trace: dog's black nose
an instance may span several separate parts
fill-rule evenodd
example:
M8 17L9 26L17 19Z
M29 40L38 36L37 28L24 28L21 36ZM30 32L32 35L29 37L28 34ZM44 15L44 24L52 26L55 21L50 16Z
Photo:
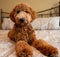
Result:
M20 18L20 21L23 22L26 20L24 18Z

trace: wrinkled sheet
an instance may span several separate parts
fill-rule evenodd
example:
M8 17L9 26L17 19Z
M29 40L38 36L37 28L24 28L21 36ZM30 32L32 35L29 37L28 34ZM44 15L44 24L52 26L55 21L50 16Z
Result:
M15 43L8 38L8 31L10 30L0 30L0 57L16 57L15 44ZM59 57L60 57L60 30L37 30L36 33L37 39L44 39L45 40L52 45L58 48L59 52ZM39 51L32 47L33 53L33 57L47 57L45 56L39 52Z

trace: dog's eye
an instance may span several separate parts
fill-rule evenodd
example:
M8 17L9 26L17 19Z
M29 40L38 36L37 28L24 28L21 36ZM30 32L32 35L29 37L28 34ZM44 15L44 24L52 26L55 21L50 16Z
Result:
M17 10L17 14L21 11Z
M28 13L30 12L26 11L24 12Z

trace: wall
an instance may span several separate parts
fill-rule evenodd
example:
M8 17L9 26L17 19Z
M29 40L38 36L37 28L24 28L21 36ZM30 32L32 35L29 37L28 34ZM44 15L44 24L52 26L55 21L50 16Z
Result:
M8 12L10 12L15 5L19 3L24 2L30 5L36 12L39 11L47 9L52 7L54 4L59 2L60 0L0 0L0 8L4 9L3 10L3 11Z

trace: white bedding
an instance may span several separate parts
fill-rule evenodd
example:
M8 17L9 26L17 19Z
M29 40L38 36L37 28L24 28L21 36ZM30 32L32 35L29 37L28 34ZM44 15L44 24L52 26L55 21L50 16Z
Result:
M15 43L11 41L10 40L7 35L8 34L8 30L0 30L0 57L16 57L15 47ZM60 57L60 30L43 30L39 31L36 31L37 40L38 39L44 39L45 40L52 45L58 48L59 52L59 57ZM33 51L33 57L46 57L43 55L35 49L32 47Z
M47 18L38 18L33 22L32 23L33 27L36 29L60 29L59 27L59 23L60 17L51 17Z
M60 29L59 22L60 17L50 17L48 18L38 18L32 22L32 27L33 25L34 29ZM4 18L3 21L2 25L2 29L11 29L12 28L14 23L9 19L11 18Z
M11 29L12 28L14 24L10 19L11 18L4 18L3 21L2 25L2 29Z

